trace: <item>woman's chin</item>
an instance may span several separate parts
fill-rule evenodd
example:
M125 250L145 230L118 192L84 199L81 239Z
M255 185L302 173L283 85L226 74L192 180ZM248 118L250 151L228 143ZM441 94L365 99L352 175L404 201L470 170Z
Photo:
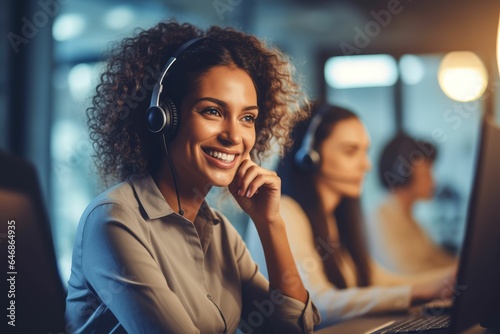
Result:
M351 189L349 190L344 192L344 196L348 197L349 198L356 199L360 197L361 195L361 189Z
M234 177L234 176L230 177L217 177L211 178L211 180L210 182L213 186L218 187L226 187L230 185Z

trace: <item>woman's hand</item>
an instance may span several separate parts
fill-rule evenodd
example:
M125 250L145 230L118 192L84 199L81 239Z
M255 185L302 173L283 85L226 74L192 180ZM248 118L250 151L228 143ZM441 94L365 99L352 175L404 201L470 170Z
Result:
M280 291L285 295L305 303L309 298L301 280L290 249L286 233L286 227L280 214L279 207L281 192L281 181L276 172L262 168L248 158L241 163L233 180L229 186L229 190L243 210L248 214L253 221L258 231L262 244L267 264L270 284L272 288Z
M254 222L258 228L261 223L266 223L268 224L281 221L279 209L279 204L281 193L281 181L276 172L268 170L259 166L254 162L249 159L245 159L241 164L233 180L229 186L229 190L240 206L250 217Z
M445 300L450 298L453 296L455 283L456 279L456 273L454 269L453 271L444 277L425 282L419 283L413 285L412 294L412 298L413 302L419 302L432 300L436 299Z

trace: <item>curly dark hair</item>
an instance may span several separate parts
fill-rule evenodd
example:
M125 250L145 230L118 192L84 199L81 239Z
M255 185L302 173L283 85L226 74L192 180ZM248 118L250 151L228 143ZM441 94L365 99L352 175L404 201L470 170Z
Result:
M146 174L158 167L160 144L155 135L150 133L146 128L145 113L149 106L152 90L165 63L180 45L191 39L198 37L207 37L203 41L183 52L163 81L164 91L168 92L168 97L178 106L196 83L198 78L216 65L235 66L247 72L252 79L256 88L259 113L256 123L256 142L251 152L251 158L260 160L268 155L274 140L279 144L281 154L291 143L290 131L295 123L307 117L309 110L307 98L293 78L293 67L286 56L276 48L268 47L255 37L232 29L213 26L204 31L188 23L181 24L173 20L162 22L147 30L140 30L132 37L126 38L112 47L107 54L108 60L92 101L92 106L87 109L88 123L95 153L95 162L104 182L124 180L130 176ZM165 92L162 96L163 104Z

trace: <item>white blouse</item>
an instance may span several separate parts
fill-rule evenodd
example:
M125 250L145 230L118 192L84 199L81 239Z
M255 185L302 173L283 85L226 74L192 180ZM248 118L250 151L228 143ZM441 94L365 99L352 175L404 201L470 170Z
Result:
M457 265L457 258L453 256L437 245L433 241L417 222L412 217L405 213L398 199L391 194L379 207L368 222L367 226L370 248L373 256L379 263L389 270L404 275L411 275L434 271L448 270Z

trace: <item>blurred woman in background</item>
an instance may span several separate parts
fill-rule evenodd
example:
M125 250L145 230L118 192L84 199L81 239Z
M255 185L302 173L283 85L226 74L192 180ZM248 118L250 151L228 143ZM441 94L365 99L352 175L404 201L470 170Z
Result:
M313 115L310 121L301 123L294 131L295 146L284 158L277 171L282 180L281 213L287 223L287 231L293 254L303 280L323 318L322 326L351 318L372 313L405 310L415 303L430 300L451 294L453 277L451 273L418 277L408 280L390 274L374 263L368 253L363 230L359 197L366 172L370 170L371 164L367 154L370 144L370 138L360 119L350 110L336 106L318 105L313 108Z

